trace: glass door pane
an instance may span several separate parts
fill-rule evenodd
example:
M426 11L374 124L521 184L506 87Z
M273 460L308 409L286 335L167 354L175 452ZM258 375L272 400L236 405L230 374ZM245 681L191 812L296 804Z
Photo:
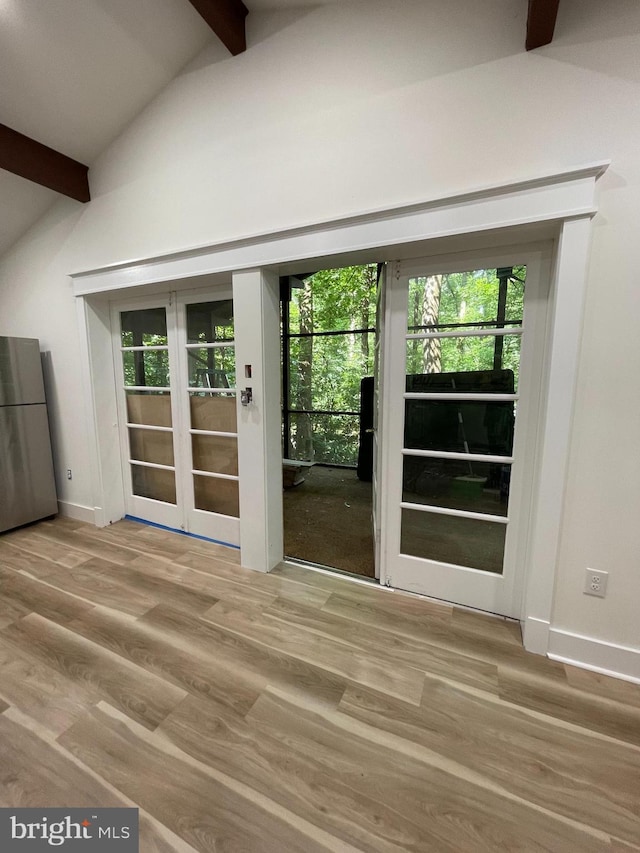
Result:
M171 398L171 384L169 362L169 346L166 307L160 307L120 312L120 352L129 456L131 491L134 496L173 505L177 505Z
M236 374L232 299L221 299L213 301L188 303L184 306L186 335L185 349L189 419L189 450L192 484L193 510L198 512L191 518L190 525L200 533L216 538L229 538L229 526L212 518L207 520L200 514L205 513L237 519L239 514L236 388Z

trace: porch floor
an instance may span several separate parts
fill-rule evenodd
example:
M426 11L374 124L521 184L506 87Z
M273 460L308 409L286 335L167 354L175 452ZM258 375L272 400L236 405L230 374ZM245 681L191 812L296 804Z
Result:
M375 576L372 525L372 484L358 480L355 469L315 465L303 472L304 483L284 490L284 533L285 555L371 578ZM502 569L505 527L498 524L462 521L458 518L410 511L403 517L402 542L406 553L463 566L473 565L483 570L499 573ZM496 513L497 497L480 494L465 505L463 496L457 495L450 502L451 507L479 512ZM421 503L425 499L408 491L405 499ZM447 506L446 500L439 494L436 504Z
M315 465L304 472L305 482L284 491L284 530L285 552L287 556L317 563L367 577L374 578L374 563L372 521L372 484L358 480L355 469Z

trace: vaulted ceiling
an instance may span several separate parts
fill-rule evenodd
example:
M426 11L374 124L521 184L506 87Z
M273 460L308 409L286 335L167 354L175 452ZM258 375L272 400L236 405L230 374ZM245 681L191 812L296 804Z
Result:
M234 56L245 49L244 25L247 13L307 5L319 5L340 0L155 0L153 0L0 0L0 255L45 212L60 192L84 203L89 199L87 167L146 105L150 102L209 41L218 38ZM552 38L559 0L529 0L526 49L542 46Z

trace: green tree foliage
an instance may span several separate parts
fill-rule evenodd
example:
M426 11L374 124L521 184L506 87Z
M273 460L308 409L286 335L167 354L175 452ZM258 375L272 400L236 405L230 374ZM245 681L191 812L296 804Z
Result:
M360 380L373 374L374 333L361 331L375 328L376 286L376 265L367 265L321 271L306 279L304 287L293 291L290 307L290 331L295 336L289 339L290 373L289 406L305 413L291 415L290 453L297 458L354 465L357 459L359 419L357 414L312 414L319 411L338 412L359 412ZM414 278L410 281L408 297L408 333L432 330L452 331L467 327L493 329L498 318L499 283L495 269ZM495 338L491 336L409 341L407 348L407 374L450 373L494 369ZM522 321L525 267L515 267L509 280L505 310L505 325L517 325ZM517 384L521 337L506 335L503 341L502 368L512 370ZM310 337L308 332L342 331L348 334Z
M432 330L444 331L465 328L485 328L489 331L494 328L498 313L499 283L495 269L439 275L440 291L437 311L427 317L424 310L425 293L430 287L429 277L419 277L409 280L408 333ZM409 341L407 349L407 373L414 374L437 372L449 373L493 369L495 341L494 337L461 337L430 342L437 345L438 358L426 348L424 341ZM513 276L509 278L505 311L506 326L519 325L522 320L523 308L525 267L513 267ZM517 385L520 353L520 335L506 336L503 341L502 367L513 371Z
M290 330L295 336L289 340L290 370L290 409L304 411L291 417L291 452L298 458L354 465L357 459L361 379L373 373L373 333L361 330L373 329L375 319L376 265L367 265L321 271L306 280L303 288L294 289L290 306ZM308 332L340 331L345 334L310 337ZM357 414L310 414L323 411L334 412L351 412Z

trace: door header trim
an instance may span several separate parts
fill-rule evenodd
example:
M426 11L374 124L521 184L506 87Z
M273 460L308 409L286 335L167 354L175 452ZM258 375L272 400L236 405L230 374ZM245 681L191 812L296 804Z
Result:
M158 257L143 259L72 273L74 295L78 296L102 293L129 287L219 273L253 269L299 260L303 261L371 250L376 250L436 238L576 217L595 215L595 183L608 167L609 161L600 161L573 169L523 180L482 187L445 197L369 211L328 221L303 224L294 228L248 236L233 240L196 247L181 252Z

